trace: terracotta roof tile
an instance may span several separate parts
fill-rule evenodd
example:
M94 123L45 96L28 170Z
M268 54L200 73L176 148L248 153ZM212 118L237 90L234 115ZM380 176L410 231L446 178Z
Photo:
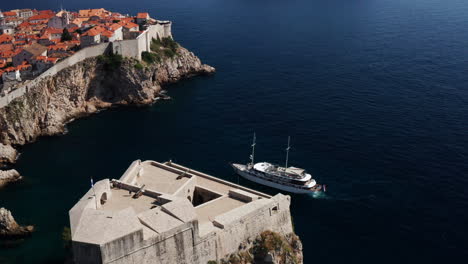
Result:
M145 12L146 13L139 13L137 14L137 18L141 19L145 19L149 17L149 14Z
M0 35L0 43L10 42L13 41L13 37L9 35L5 34L1 34L3 35Z
M42 20L49 20L52 16L53 18L54 14L41 14L33 16L28 19L29 21Z
M12 11L8 12L3 12L3 15L6 17L15 16L16 18L17 14L16 12L10 12Z

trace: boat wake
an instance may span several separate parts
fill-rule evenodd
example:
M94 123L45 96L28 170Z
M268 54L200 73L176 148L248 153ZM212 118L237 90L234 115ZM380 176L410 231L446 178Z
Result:
M306 195L315 199L332 199L332 197L326 194L328 193L325 192L316 192L312 193L309 193Z

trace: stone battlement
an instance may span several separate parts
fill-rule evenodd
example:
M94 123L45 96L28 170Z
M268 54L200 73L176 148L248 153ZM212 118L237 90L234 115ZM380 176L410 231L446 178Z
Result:
M171 162L162 163L136 160L118 180L102 180L96 183L69 212L75 262L80 263L201 263L205 264L210 260L218 260L229 254L237 251L240 244L255 237L265 230L270 230L283 234L292 233L292 227L289 208L291 197L280 194L273 197L214 177Z

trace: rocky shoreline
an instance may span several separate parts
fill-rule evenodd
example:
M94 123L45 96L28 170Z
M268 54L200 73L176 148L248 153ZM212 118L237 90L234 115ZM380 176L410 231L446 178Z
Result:
M0 208L0 238L10 239L11 238L20 238L28 236L34 231L34 227L32 226L22 226L17 223L13 217L10 211L4 208Z
M12 183L18 181L22 179L22 177L19 173L19 172L14 169L8 169L6 170L0 170L0 188L10 183Z
M215 72L215 68L201 63L200 59L183 47L179 46L177 50L177 55L172 57L164 57L160 62L152 64L145 64L143 68L140 63L134 59L124 58L117 67L110 69L107 64L98 58L92 58L76 64L56 74L41 81L25 95L16 99L7 106L0 109L0 182L0 186L21 179L15 170L4 170L9 166L14 165L19 153L14 149L28 143L34 142L38 137L45 136L59 135L65 133L66 124L78 118L83 117L114 106L125 105L144 105L151 104L157 100L160 95L161 86L170 83L198 75L207 75Z

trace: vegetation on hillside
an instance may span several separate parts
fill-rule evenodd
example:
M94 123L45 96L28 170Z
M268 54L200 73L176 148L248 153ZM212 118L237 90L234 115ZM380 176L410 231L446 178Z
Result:
M102 63L105 70L110 71L111 71L115 70L121 66L123 59L123 58L121 55L117 54L111 54L107 55L101 55L97 57L99 63Z
M179 46L177 42L176 42L170 37L166 37L161 39L152 39L149 52L147 51L142 52L142 60L148 64L152 64L161 62L164 57L172 58L178 55L178 50Z
M295 264L302 263L302 246L300 240L296 235L292 234L285 236L281 235L278 233L270 231L264 231L249 245L240 244L238 252L225 257L219 261L211 260L206 263L209 264L249 264L264 263L268 255L273 257L273 263L288 264Z

